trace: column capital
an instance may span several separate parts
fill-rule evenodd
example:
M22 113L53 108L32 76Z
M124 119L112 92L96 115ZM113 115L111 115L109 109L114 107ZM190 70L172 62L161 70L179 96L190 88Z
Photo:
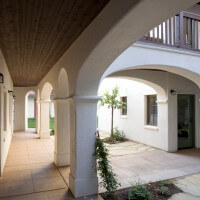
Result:
M55 103L63 103L67 102L72 101L72 97L70 96L71 97L63 98L54 98L53 101Z
M100 96L73 96L72 99L77 103L96 103L100 100Z
M52 101L50 100L38 100L35 102L40 103L50 103Z

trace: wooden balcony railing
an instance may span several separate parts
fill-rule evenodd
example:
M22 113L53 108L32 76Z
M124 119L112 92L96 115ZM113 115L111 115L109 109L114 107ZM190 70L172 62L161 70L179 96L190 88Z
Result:
M193 50L200 50L200 15L198 15L191 13L186 12L182 12L178 15L174 16L156 27L153 29L145 36L140 40L145 41L161 44L164 45L173 46L181 48L185 48Z

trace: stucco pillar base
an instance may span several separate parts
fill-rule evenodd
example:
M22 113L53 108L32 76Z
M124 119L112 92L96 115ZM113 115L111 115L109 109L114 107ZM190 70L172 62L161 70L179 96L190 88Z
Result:
M56 98L55 100L54 98L55 114L55 136L54 157L54 161L57 166L65 166L70 165L70 106L69 99L71 98Z
M72 192L75 197L80 197L88 195L93 195L98 193L98 182L96 166L96 157L94 156L95 148L96 134L95 136L96 130L96 117L97 103L100 97L94 96L74 96L71 103L72 105L72 111L71 119L74 119L71 124L71 129L70 146L71 144L70 153L70 169L69 186Z
M91 178L87 179L75 179L70 173L69 178L69 186L75 198L80 197L86 196L89 195L97 194L98 192L98 178L96 177Z
M40 131L40 139L50 139L50 130L45 130L47 131Z
M60 154L54 153L54 161L57 167L58 166L59 167L66 166L70 165L70 153Z

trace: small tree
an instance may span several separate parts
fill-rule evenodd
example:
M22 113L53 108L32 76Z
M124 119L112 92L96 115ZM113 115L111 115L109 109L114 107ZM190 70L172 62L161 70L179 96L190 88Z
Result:
M108 108L111 108L111 138L113 138L114 129L113 128L114 111L114 109L126 109L127 105L125 102L118 100L119 92L119 88L120 87L116 86L112 89L112 91L110 95L109 91L105 91L103 95L101 96L100 105L102 106L107 105Z

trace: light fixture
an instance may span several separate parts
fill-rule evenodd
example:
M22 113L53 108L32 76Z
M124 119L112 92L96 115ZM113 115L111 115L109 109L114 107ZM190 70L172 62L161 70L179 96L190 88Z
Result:
M12 90L8 90L9 95L10 93L14 93L13 92Z
M17 99L16 98L15 94L14 96L13 94L13 100Z
M170 91L171 96L172 95L176 95L176 91L172 89Z
M4 77L2 73L0 73L0 83L3 83L4 81Z

